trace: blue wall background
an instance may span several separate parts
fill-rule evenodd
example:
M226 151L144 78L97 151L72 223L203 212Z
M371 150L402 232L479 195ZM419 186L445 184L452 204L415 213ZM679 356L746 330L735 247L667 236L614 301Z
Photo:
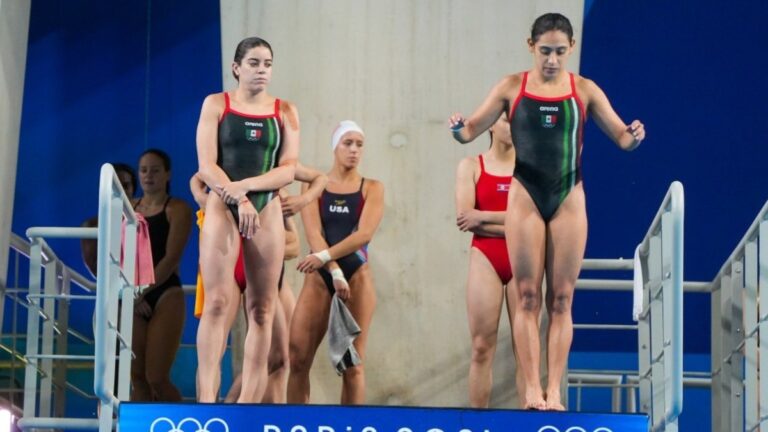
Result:
M768 97L768 87L761 80L765 62L759 51L766 38L762 24L768 13L768 4L757 1L738 2L692 1L665 2L660 0L628 3L597 0L586 5L583 37L581 73L601 86L626 122L638 117L645 123L649 138L634 152L622 153L590 122L586 132L583 161L590 227L587 256L594 257L628 256L627 246L642 237L670 182L679 179L685 186L686 203L685 238L685 280L711 280L741 238L768 197L760 173L764 172L768 154L765 137L759 130L768 113L764 100ZM685 296L685 343L687 352L709 352L709 295L696 294ZM576 303L577 317L586 320L598 314L610 315L612 310L626 311L629 301L617 308L595 296L578 293ZM602 338L576 338L576 348L585 350L602 349ZM611 209L624 209L620 214Z
M88 0L42 0L32 2L13 225L12 231L22 236L29 226L76 226L97 213L98 177L101 163L121 161L136 166L140 154L147 148L160 148L172 155L172 194L193 202L188 189L188 180L196 169L195 130L201 104L206 95L222 90L219 3L210 0L103 2ZM181 349L172 377L186 395L194 395L194 381L187 378L196 358L191 349ZM77 270L88 274L80 258L79 241L50 241L58 255ZM184 281L190 283L196 271L197 241L189 241L181 270ZM95 414L95 402L71 396L68 400L68 412L73 416ZM91 331L91 308L76 311L70 315L71 326L89 335ZM92 372L74 371L70 378L85 389L92 380ZM196 320L190 318L183 339L184 343L195 343ZM26 271L22 267L19 281L26 281ZM19 322L27 322L23 310Z
M636 152L620 152L591 122L586 131L583 161L590 225L587 257L630 256L635 242L642 237L671 181L680 179L686 187L686 280L711 280L768 197L761 176L768 157L768 148L760 126L768 115L768 88L763 81L765 32L762 25L768 11L766 2L665 1L623 2L587 0L582 41L581 73L601 85L624 120L640 119L646 124L648 139ZM114 160L135 164L141 151L156 146L173 155L173 194L191 200L186 184L196 167L194 132L203 96L221 89L219 2L199 0L177 1L110 2L47 0L32 4L13 231L22 235L27 227L39 225L77 225L96 212L97 178L101 163ZM579 292L575 309L577 322L606 321L624 322L631 304L627 296ZM709 352L709 296L685 295L686 352ZM578 332L574 351L635 351L637 342L626 335ZM53 243L58 254L84 272L76 242ZM197 245L193 240L188 246L182 268L183 281L190 284L196 267ZM90 315L82 317L81 327L90 327Z
M221 90L219 2L199 0L186 1L100 2L85 0L63 1L34 1L32 6L14 214L13 231L21 235L30 226L78 226L87 218L97 213L98 174L102 163L121 161L136 166L140 155L145 149L155 147L167 151L173 158L172 194L192 201L187 182L196 169L195 130L201 104L206 95ZM66 261L83 271L77 242L65 241L53 246ZM190 242L181 271L185 281L191 281L196 270L197 242Z

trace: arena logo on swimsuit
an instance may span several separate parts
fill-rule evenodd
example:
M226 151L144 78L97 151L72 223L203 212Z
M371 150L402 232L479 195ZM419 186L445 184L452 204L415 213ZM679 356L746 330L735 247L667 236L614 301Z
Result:
M497 192L509 192L510 188L510 184L508 183L497 183Z

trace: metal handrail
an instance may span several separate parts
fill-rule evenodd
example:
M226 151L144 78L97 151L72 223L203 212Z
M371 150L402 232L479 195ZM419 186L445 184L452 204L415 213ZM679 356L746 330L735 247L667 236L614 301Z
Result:
M712 378L712 397L714 405L723 404L726 408L713 417L713 430L732 430L736 429L755 430L768 424L768 397L765 391L768 380L766 357L768 333L765 290L768 285L768 216L768 201L762 207L736 246L725 261L712 281L712 339L713 351Z
M671 248L657 246L661 257L655 268L662 274L657 282L658 286L651 287L648 281L644 281L644 291L654 288L649 297L651 302L657 301L663 290L672 298L664 298L662 305L662 322L663 348L651 360L649 370L641 371L640 376L650 376L654 363L665 361L669 389L665 401L663 416L655 417L651 430L663 430L667 426L676 422L683 409L683 293L684 289L683 274L684 230L684 195L682 183L675 181L670 186L645 236L637 248L642 259L647 260L651 254L653 238L659 246L662 241L671 243ZM647 319L652 310L649 303L641 315L643 319ZM669 267L663 267L665 257ZM707 290L705 284L700 284L700 288ZM664 289L666 283L670 284Z
M133 232L129 234L126 228L126 253L135 253L135 244L136 238L135 231L138 220L130 201L124 192L114 169L111 164L104 164L101 169L100 177L99 200L98 248L97 257L97 280L96 325L94 331L95 344L94 391L103 404L107 405L114 409L119 405L119 401L110 388L112 384L107 378L108 367L114 364L107 342L108 306L108 291L110 282L110 261L114 259L111 249L118 249L114 245L115 240L120 244L118 225L122 223L122 218L125 218L126 226L133 227ZM134 277L134 268L126 269L131 281ZM115 211L117 206L114 202L114 197L120 201L120 211ZM133 260L129 258L128 262L133 266ZM118 239L114 239L116 232Z
M71 281L88 291L95 292L96 286L96 282L73 269L61 263L62 267L62 272L66 272L70 278ZM10 246L17 252L29 258L31 244L24 238L14 233L11 233L10 240ZM43 252L43 258L42 263L45 264L52 262L54 260L55 254L46 243ZM95 231L95 228L86 228L91 229Z
M730 264L735 261L743 255L747 242L755 238L758 234L760 223L768 218L768 201L763 206L743 237L726 260L719 271L713 279L713 290L719 289L719 285L717 283L722 277L724 275L729 273Z
M125 383L130 371L133 295L123 295L138 289L135 285L136 243L138 218L122 188L113 167L106 163L101 168L99 199L99 228L34 227L27 230L30 244L14 239L13 247L30 258L30 273L29 294L26 299L28 304L27 347L24 410L24 417L18 421L22 429L47 428L66 429L77 428L97 428L103 432L112 431L114 427L114 413L120 402L113 391L116 341L120 339L120 398L127 399L129 394ZM89 298L68 294L71 281L95 293L94 355L71 355L63 351L53 352L54 334L62 335L62 327L53 321L57 314L53 301ZM57 374L51 377L52 361L85 360L94 359L94 393L101 403L98 419L70 419L51 416L51 385L64 389L71 389L81 395L85 394ZM64 265L45 241L46 238L98 239L97 270L96 284ZM38 361L42 362L43 377L40 384L38 409L37 396ZM37 349L41 317L43 322L42 349ZM119 326L117 309L119 297L123 297L122 312ZM45 268L45 282L41 281L42 268ZM67 316L67 309L63 309L63 317ZM17 298L17 304L25 304ZM82 340L88 339L78 333Z
M681 413L683 408L683 285L684 247L684 196L683 187L680 182L674 182L668 191L670 211L672 215L673 245L672 269L671 273L673 294L672 301L673 318L672 329L673 336L671 342L673 354L672 365L672 373L673 399L666 412L665 421L670 422L675 421Z

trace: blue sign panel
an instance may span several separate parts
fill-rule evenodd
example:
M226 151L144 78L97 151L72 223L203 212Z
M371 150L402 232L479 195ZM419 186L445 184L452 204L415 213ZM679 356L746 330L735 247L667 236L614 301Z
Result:
M506 410L353 406L287 405L185 404L169 404L123 403L120 408L119 427L120 432L481 432L646 432L648 428L648 419L646 415L569 413Z

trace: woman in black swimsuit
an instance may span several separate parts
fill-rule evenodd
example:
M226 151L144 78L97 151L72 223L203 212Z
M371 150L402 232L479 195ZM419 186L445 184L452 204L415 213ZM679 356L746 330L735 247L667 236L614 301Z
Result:
M197 150L200 176L212 191L207 200L205 217L200 240L200 264L206 298L197 334L198 350L199 402L216 402L220 381L220 365L231 323L228 312L240 295L231 289L231 280L242 244L246 280L245 303L248 324L244 352L242 388L238 402L249 403L260 402L266 389L273 317L278 299L278 285L284 257L285 232L280 200L276 199L278 190L293 181L299 150L299 128L298 111L293 104L270 95L268 89L272 72L273 54L270 45L262 39L253 37L242 40L236 48L231 71L239 83L233 91L209 95L203 103L197 130Z
M455 139L462 143L470 142L490 127L503 112L508 116L512 140L516 150L514 178L510 186L504 228L517 296L514 313L514 341L525 383L523 407L534 409L564 410L560 393L560 381L564 372L573 334L571 309L575 284L581 268L587 237L587 223L585 198L581 175L581 154L584 123L588 115L623 150L633 150L645 137L644 125L637 119L626 125L614 110L604 92L591 80L568 72L565 67L574 46L573 29L568 19L558 13L548 13L537 18L532 27L528 47L533 56L533 68L529 71L508 75L499 82L472 116L466 119L458 112L448 120ZM550 318L547 341L548 385L542 390L539 368L539 317L542 304L542 281L545 273L547 277L546 307Z
M132 346L135 356L131 367L132 401L181 401L181 395L170 379L170 370L180 343L184 322L185 302L178 271L180 261L191 230L192 218L192 209L185 201L169 196L169 183L171 172L171 162L169 156L161 150L151 149L144 152L139 161L139 178L143 196L134 202L134 208L147 219L151 243L156 283L143 291L135 303Z

